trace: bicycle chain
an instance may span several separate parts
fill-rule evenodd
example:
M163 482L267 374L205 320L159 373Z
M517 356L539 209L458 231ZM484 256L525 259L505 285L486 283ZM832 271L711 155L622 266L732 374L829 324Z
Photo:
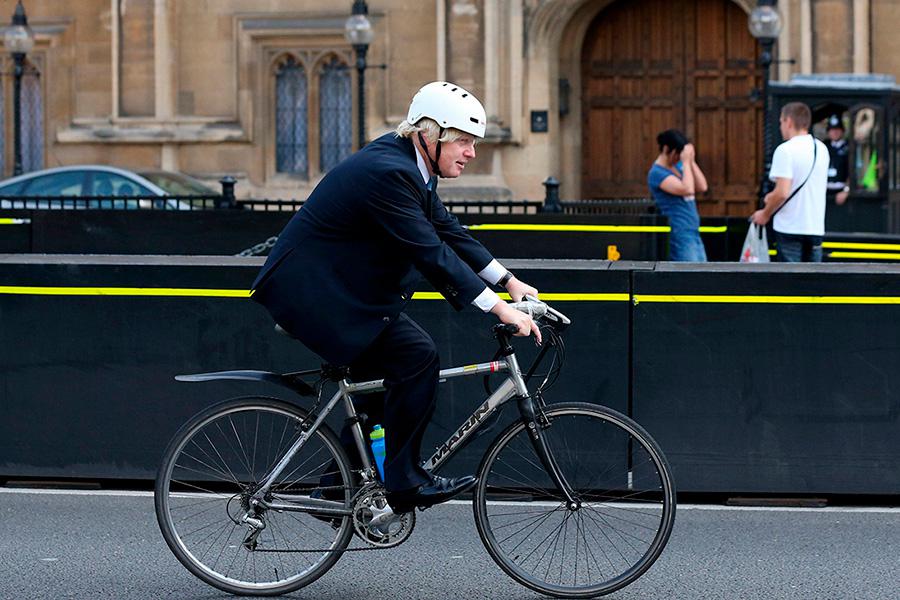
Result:
M262 549L256 548L252 552L273 553L325 553L338 552L338 550L326 549ZM377 546L361 536L354 529L353 536L367 545L366 547L352 548L346 548L339 552L352 552L389 549L396 546ZM354 500L366 492L367 488L372 486L370 485L363 488L355 494ZM415 520L413 518L412 526L404 539L395 545L402 544L409 536L415 524ZM351 515L351 527L353 527L352 521L353 517Z
M244 257L261 255L272 249L278 240L278 236L273 236L260 243L254 245L234 255Z

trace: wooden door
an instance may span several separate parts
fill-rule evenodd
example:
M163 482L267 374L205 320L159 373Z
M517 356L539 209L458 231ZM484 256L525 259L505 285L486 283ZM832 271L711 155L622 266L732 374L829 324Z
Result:
M601 12L589 28L582 53L583 109L583 197L588 198L617 198L648 197L646 175L658 152L655 135L668 128L682 129L696 145L699 163L709 179L710 191L697 199L702 215L748 215L753 211L762 165L761 102L751 100L751 92L761 84L756 65L757 45L747 29L747 14L730 0L620 0Z

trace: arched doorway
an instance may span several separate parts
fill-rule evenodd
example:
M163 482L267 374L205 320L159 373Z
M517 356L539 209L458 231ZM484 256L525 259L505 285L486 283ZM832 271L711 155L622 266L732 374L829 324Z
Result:
M710 181L710 191L697 201L704 215L749 215L754 206L761 167L761 101L751 99L751 92L761 84L756 65L758 45L747 29L747 14L731 0L618 0L600 12L588 28L581 57L583 134L582 195L586 198L647 197L646 173L657 152L656 133L672 127L684 130L697 146L698 158Z

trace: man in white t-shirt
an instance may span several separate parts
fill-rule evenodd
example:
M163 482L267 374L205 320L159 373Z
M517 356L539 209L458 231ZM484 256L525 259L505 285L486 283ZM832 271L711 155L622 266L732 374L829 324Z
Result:
M808 132L811 122L811 111L805 103L794 102L783 106L780 117L780 130L785 141L776 148L773 157L769 178L775 182L775 187L764 199L764 207L753 213L750 220L759 225L766 225L774 214L773 226L779 262L821 262L824 231L829 155L827 147Z

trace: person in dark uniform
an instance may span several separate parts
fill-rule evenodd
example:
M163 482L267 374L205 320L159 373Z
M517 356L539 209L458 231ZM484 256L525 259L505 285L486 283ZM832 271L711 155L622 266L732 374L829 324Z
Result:
M501 322L518 326L518 336L534 334L540 343L540 331L531 318L502 301L488 285L503 285L515 301L539 293L506 270L481 244L472 238L436 195L437 177L457 178L475 156L475 140L484 136L487 116L480 102L465 89L447 82L434 82L422 87L412 100L406 120L393 132L378 138L329 171L282 232L252 287L252 298L266 307L278 325L334 366L347 366L354 381L384 378L386 390L377 407L370 396L360 396L359 410L370 415L383 413L386 447L384 474L388 502L396 513L443 502L475 486L474 476L449 479L433 475L421 467L420 444L434 409L439 373L438 352L430 336L403 312L421 274L459 311L470 304L496 315ZM342 441L352 446L350 427L343 428Z
M827 124L828 148L830 159L828 174L827 190L829 194L834 194L836 204L841 205L845 203L849 194L849 150L848 143L844 136L845 132L843 124L838 115L832 115L829 119Z

